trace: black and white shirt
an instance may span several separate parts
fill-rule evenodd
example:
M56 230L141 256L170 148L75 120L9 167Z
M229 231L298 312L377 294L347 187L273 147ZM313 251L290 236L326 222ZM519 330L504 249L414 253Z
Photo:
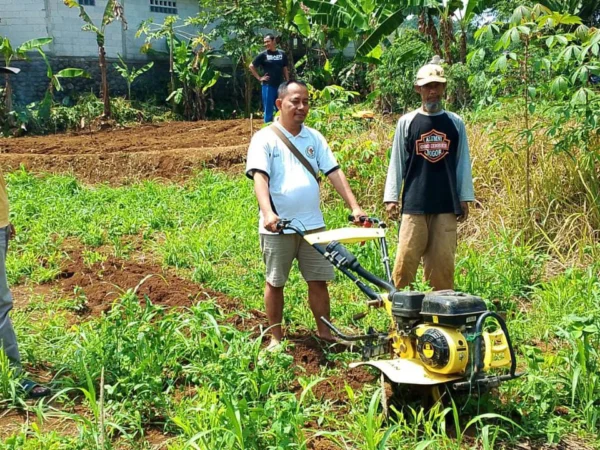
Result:
M419 109L400 117L395 134L385 188L384 202L398 202L402 190L402 213L411 214L432 214L449 213L462 214L460 205L460 201L474 201L474 194L468 142L464 122L457 114L446 111L431 114Z

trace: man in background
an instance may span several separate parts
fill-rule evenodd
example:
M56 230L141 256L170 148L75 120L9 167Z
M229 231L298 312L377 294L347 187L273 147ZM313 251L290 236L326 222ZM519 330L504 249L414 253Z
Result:
M262 86L262 100L264 112L264 122L268 123L273 121L273 115L276 108L277 91L280 84L284 81L289 81L288 59L285 52L277 49L274 34L268 34L264 36L264 43L266 50L258 54L249 66L250 71L257 80L261 82ZM257 68L261 68L263 75L259 75Z

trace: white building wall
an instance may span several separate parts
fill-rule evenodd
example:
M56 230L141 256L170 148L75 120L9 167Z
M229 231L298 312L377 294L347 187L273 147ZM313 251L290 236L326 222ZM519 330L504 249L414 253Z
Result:
M0 36L8 37L14 47L30 39L50 36L53 40L52 44L46 48L47 53L60 57L90 57L97 56L98 52L95 33L81 30L84 23L79 16L79 8L69 8L60 0L0 0ZM144 42L144 37L134 38L141 21L153 17L156 24L162 23L167 15L150 11L150 0L122 0L128 26L128 30L123 31L121 21L115 21L107 26L105 32L105 49L108 58L116 58L118 53L129 59L146 59L146 55L140 54L140 49ZM177 0L178 16L184 19L198 14L199 10L198 0ZM95 6L83 6L96 26L100 25L107 0L96 0ZM156 50L165 50L165 42L152 44ZM192 27L188 27L187 32L192 33L197 31Z
M30 39L48 36L45 4L45 0L0 0L0 36L8 37L15 47Z
M52 52L58 56L75 56L79 57L94 56L98 55L98 47L96 41L96 33L88 31L83 31L82 27L85 23L79 16L79 8L69 8L60 0L46 0L50 12L49 17L49 35L54 38ZM107 26L105 30L105 50L108 57L116 57L118 53L122 53L122 37L121 24L118 20ZM95 25L100 26L107 0L96 0L95 6L84 6L85 10Z
M126 33L125 45L126 44L127 59L145 59L146 55L140 53L140 49L145 41L145 36L134 37L141 23L149 18L153 18L154 24L159 25L163 23L165 19L169 14L154 12L150 12L150 0L124 0L123 4L126 12L126 17L129 24L129 28ZM198 0L177 0L177 15L180 19L176 25L182 25L184 20L188 18L197 16L199 11L199 5ZM152 49L159 51L166 51L166 44L164 39L162 42L152 41ZM183 29L179 29L187 34L194 35L199 31L194 27L184 27Z

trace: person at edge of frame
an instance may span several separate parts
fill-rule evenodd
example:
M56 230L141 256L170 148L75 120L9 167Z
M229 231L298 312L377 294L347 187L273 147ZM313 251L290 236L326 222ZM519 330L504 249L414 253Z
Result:
M264 110L264 123L268 123L273 121L273 116L276 109L277 90L279 86L284 80L289 82L288 58L284 51L276 49L276 40L274 35L270 33L264 36L264 41L265 51L259 53L249 65L249 69L254 77L261 82L263 110ZM263 76L259 75L257 68L262 68Z
M254 181L254 189L259 205L259 234L261 250L266 267L266 279L264 297L271 338L268 350L279 348L283 335L282 325L284 301L284 290L294 258L298 260L300 271L308 286L308 302L317 324L317 338L332 343L336 342L329 329L319 318L330 318L330 300L327 282L334 279L333 266L299 235L288 229L280 234L277 225L280 218L293 219L296 224L311 233L325 230L325 224L321 210L319 184L315 175L320 172L326 176L350 209L356 224L360 223L359 218L366 215L358 204L346 178L325 139L319 132L303 124L309 112L309 96L306 84L301 81L289 81L279 85L277 105L280 111L279 121L257 132L252 138L248 152L246 175ZM314 172L308 170L271 128L276 127L304 155Z
M47 396L51 394L51 390L47 387L27 378L21 378L23 370L16 336L9 313L13 307L13 298L7 282L6 263L6 258L9 241L15 238L16 232L15 228L9 220L9 203L4 175L0 170L0 339L3 350L7 358L15 376L20 378L19 382L21 387L25 391L27 398L38 398Z
M401 218L398 247L393 272L393 281L397 288L404 288L414 282L419 264L423 258L424 275L434 290L453 289L455 256L457 243L457 223L467 220L469 213L469 202L475 201L468 141L464 122L457 114L444 110L442 104L447 84L442 65L430 63L418 69L414 88L421 98L421 107L401 117L396 127L385 187L384 198L387 214L393 219ZM399 206L400 193L402 202L401 212Z

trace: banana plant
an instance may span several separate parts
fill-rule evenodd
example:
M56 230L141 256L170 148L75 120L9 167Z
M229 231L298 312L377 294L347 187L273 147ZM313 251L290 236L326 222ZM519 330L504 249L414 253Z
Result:
M174 66L174 56L173 52L175 47L176 42L182 39L191 39L194 37L185 30L190 24L189 19L182 23L178 24L179 17L175 16L167 16L162 24L155 24L153 18L149 18L141 23L135 35L138 38L145 34L145 43L140 50L143 53L157 52L152 49L152 41L166 39L168 51L170 82L169 88L172 93L176 88L176 84Z
M131 68L127 65L120 54L118 54L119 63L114 64L115 69L118 71L125 80L127 85L128 95L128 99L131 100L131 86L138 77L152 68L155 63L151 61L139 69Z
M461 31L459 49L460 61L465 63L467 55L467 28L475 16L491 5L488 0L468 0L465 6L462 0L339 0L335 3L328 0L304 0L303 4L309 8L308 21L329 28L330 37L336 47L342 49L347 46L350 40L359 40L357 55L359 59L376 62L381 54L380 45L401 26L405 19L411 15L419 15L419 29L430 37L435 53L442 55L442 47L439 43L439 34L442 38L443 52L447 63L452 63L451 47L454 42L453 24L457 21ZM300 27L304 19L300 13L294 19ZM434 23L435 15L439 18L439 33Z
M49 79L49 83L48 88L40 105L38 113L41 118L46 119L50 116L50 113L54 99L54 91L61 91L62 89L61 79L80 78L90 78L90 74L83 69L77 68L66 68L54 73L50 63L46 55L41 48L37 49L45 63L47 70L46 74Z
M464 11L460 10L454 13L457 18L460 30L459 53L459 61L465 65L467 62L467 33L469 25L475 16L477 14L482 12L485 7L483 0L468 0L466 5Z
M341 0L336 2L332 2L324 0L306 0L302 3L308 8L310 21L314 24L318 25L327 30L326 34L333 44L338 50L342 50L352 41L359 39L369 32L369 25L370 15L375 13L375 3L367 1L363 2L356 0ZM301 22L300 18L296 17L295 19Z
M115 20L120 20L122 23L122 29L127 30L127 22L124 16L124 10L120 3L116 0L108 0L103 15L100 26L95 25L83 7L79 4L78 0L63 0L64 4L70 8L79 8L79 15L85 23L81 30L95 33L98 47L99 63L101 74L101 83L103 104L104 104L103 118L108 120L111 116L111 112L107 74L106 61L106 55L104 46L105 42L105 30L107 26Z
M209 89L215 85L220 77L224 75L213 67L211 60L218 56L211 52L208 42L203 35L188 41L176 41L174 51L174 69L179 81L180 87L171 92L166 101L172 100L177 104L183 104L184 116L189 120L205 120L208 107L211 102L207 95Z
M38 49L50 43L53 39L48 37L44 38L38 38L27 41L15 48L7 37L0 37L0 53L4 60L5 67L9 67L11 62L13 59L26 60L28 52ZM12 87L10 82L9 73L5 73L5 99L4 104L6 113L12 112Z
M396 31L409 15L418 14L425 9L437 10L442 4L442 0L339 0L334 3L327 0L303 0L303 3L310 9L310 17L312 21L333 30L332 39L337 48L343 48L352 40L358 40L357 57L365 61L377 62L381 55L380 44Z

